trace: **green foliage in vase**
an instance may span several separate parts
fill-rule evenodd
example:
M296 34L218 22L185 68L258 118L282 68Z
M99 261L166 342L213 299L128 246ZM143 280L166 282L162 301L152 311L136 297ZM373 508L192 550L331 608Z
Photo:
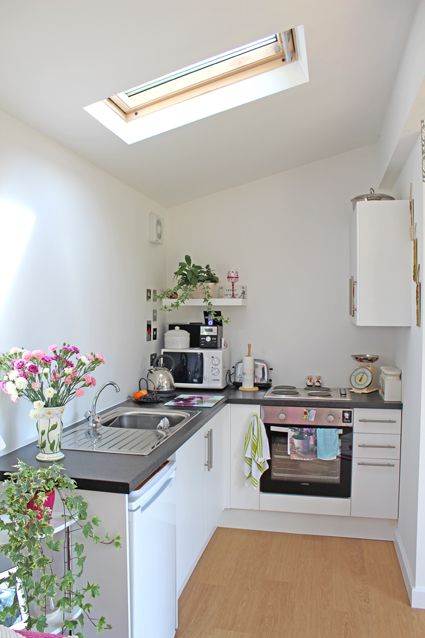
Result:
M120 536L111 537L99 533L100 520L97 516L89 517L87 501L80 495L76 494L76 483L63 472L62 466L54 464L41 468L34 468L19 460L15 472L8 473L0 495L0 530L7 539L0 544L0 550L17 568L1 580L0 584L22 590L24 600L24 611L28 616L25 629L41 631L46 629L48 612L52 607L62 612L62 632L70 630L75 635L83 637L81 630L87 618L100 632L111 627L104 616L92 618L92 599L99 595L99 585L82 580L85 561L85 543L74 539L77 530L82 538L97 543L113 544L117 548L121 546ZM75 521L63 538L56 535L51 520L51 510L45 503L46 496L55 489L61 504L61 522ZM9 616L15 617L20 613L17 599L0 612L0 625ZM82 612L78 618L73 617L79 607ZM57 573L57 564L61 563L61 573ZM33 509L27 507L31 500Z

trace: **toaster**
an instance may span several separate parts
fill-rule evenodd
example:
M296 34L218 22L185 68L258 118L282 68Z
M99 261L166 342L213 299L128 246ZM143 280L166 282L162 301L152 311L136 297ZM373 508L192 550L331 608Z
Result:
M272 383L270 376L272 369L265 360L259 359L254 359L254 385L260 388L267 388L271 387ZM233 385L239 388L242 384L243 372L243 361L238 361L233 367Z

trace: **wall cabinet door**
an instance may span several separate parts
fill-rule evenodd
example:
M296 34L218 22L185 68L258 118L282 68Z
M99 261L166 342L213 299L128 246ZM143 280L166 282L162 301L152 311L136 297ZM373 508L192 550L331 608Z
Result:
M411 326L412 312L411 256L412 250L409 228L409 200L395 200L393 201L380 201L358 202L353 214L351 239L350 313L355 324L359 326Z
M377 518L398 519L399 472L399 461L396 459L354 458L353 463L351 509L351 516Z
M260 405L255 405L251 406L245 405L230 405L231 448L230 471L230 507L237 509L246 509L259 510L259 489L255 490L250 486L246 484L243 471L244 465L243 457L244 443L244 439L253 413L260 414Z

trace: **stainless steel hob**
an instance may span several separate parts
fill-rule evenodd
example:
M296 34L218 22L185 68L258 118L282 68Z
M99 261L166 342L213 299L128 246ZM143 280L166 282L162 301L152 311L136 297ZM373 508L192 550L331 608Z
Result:
M324 400L345 400L349 399L349 390L345 388L313 387L298 388L290 385L275 385L265 393L264 398L292 400L311 400L312 402Z

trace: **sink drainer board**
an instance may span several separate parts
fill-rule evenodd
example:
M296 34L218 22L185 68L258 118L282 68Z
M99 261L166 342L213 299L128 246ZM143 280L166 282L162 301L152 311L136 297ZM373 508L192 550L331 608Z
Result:
M100 426L98 430L99 436L95 438L92 437L86 424L83 424L71 431L63 433L62 442L62 449L85 451L96 451L100 452L143 455L147 455L169 437L165 432L158 430L134 430Z
M62 449L84 451L140 455L147 455L172 436L183 427L199 413L179 412L171 412L166 413L151 411L147 414L141 410L135 410L117 409L101 416L102 421L112 425L99 425L95 437L86 423L65 431L62 437ZM165 430L156 425L166 417L171 426ZM131 420L138 417L145 418L145 428L141 422L137 428L136 423ZM114 427L114 423L122 422L120 427Z

